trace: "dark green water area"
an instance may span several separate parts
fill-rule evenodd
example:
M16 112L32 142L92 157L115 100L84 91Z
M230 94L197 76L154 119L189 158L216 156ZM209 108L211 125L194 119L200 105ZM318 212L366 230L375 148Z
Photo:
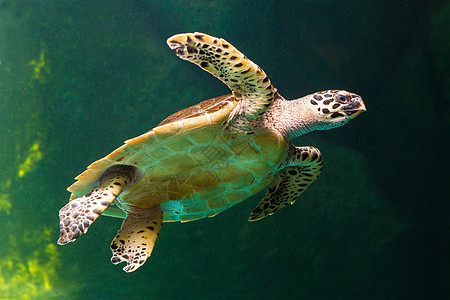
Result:
M448 115L450 96L450 1L223 1L175 1L0 0L0 299L450 299L450 217L448 144L450 123ZM164 225L151 257L138 271L128 274L110 262L110 243L120 226L121 219L100 217L86 235L66 246L58 246L59 228L58 210L68 201L67 187L88 165L121 145L124 140L146 132L171 113L206 99L229 93L227 87L207 73L175 56L164 41L172 34L195 31L225 38L265 70L273 84L286 99L293 99L324 89L344 89L362 95L368 110L344 127L329 131L315 132L296 139L294 144L317 146L324 155L325 164L323 174L294 205L258 222L248 223L247 218L264 193L260 193L216 217L188 223L168 223Z

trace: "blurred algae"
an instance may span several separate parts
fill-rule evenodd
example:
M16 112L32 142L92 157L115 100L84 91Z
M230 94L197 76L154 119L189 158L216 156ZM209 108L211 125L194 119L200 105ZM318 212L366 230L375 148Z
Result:
M25 159L19 166L18 177L22 177L28 173L28 172L32 171L37 162L42 159L42 153L39 148L40 148L40 141L35 141L37 142L33 143L28 152L28 156Z
M45 48L43 48L40 53L38 58L36 59L32 59L29 64L32 68L32 79L38 81L42 83L46 82L47 78L50 74L51 73L50 68L48 64L48 62L45 57L46 53L46 52Z
M8 238L9 242L5 252L0 259L0 295L0 299L45 299L54 298L60 294L54 288L61 284L59 277L56 270L61 264L59 253L56 246L53 242L52 236L52 232L48 226L39 226L28 231L18 234L9 234Z
M67 297L69 290L73 291L75 287L66 285L64 277L59 274L62 264L59 251L54 241L54 227L43 218L41 212L34 209L40 205L45 206L41 195L35 186L41 187L45 190L51 189L51 182L41 179L46 174L39 174L39 168L49 148L46 138L46 128L43 122L43 96L47 88L47 82L52 81L48 60L45 55L46 50L40 49L36 58L30 60L23 70L24 74L14 74L5 85L2 96L4 105L0 107L0 112L7 116L1 121L7 130L0 138L3 150L0 154L0 159L4 162L0 178L0 238L3 242L0 252L0 299L59 299L63 296ZM20 103L17 113L1 110L13 108L15 103Z
M5 180L7 181L2 181L0 184L0 213L3 212L7 214L9 214L12 206L10 200L9 194L2 191L6 191L9 188L11 184L11 180Z

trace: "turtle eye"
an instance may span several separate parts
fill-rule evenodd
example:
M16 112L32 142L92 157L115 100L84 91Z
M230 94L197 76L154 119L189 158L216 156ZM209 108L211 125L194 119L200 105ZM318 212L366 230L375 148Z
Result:
M335 97L338 102L343 103L348 103L349 101L349 99L343 95L339 94L338 93Z

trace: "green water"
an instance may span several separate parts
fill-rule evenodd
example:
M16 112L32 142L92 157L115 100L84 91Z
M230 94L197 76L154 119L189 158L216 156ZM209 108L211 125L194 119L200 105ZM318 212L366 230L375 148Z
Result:
M449 255L450 209L447 190L448 182L448 118L446 109L450 96L449 67L450 1L289 1L146 1L0 0L0 183L0 299L450 299L450 271ZM110 243L120 226L121 220L105 217L99 218L86 235L70 245L56 246L59 233L58 211L68 200L66 188L87 165L118 147L124 140L146 132L171 113L205 99L228 93L227 87L205 72L177 58L164 43L174 33L199 31L227 39L265 70L274 85L286 99L297 98L316 91L335 88L348 90L362 95L368 110L343 128L301 136L293 142L298 145L314 145L322 151L325 161L323 174L295 204L262 221L249 223L247 218L264 193L259 194L214 218L185 224L165 223L150 260L137 271L128 275L110 263Z

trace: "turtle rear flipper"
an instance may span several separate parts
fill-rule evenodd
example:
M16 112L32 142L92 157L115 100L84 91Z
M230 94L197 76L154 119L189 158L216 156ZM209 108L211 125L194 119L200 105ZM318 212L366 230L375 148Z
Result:
M99 185L90 192L83 196L75 199L66 204L59 212L60 224L60 237L57 244L63 245L76 240L82 233L86 233L89 227L110 205L118 196L121 193L138 179L138 169L132 166L122 165L115 165L106 170L103 175L99 178Z
M111 244L110 247L113 253L111 260L113 264L117 264L121 262L125 262L128 264L122 269L128 273L137 270L147 259L151 255L153 248L162 226L163 218L163 213L159 205L151 208L128 207L128 211L126 219L124 220L121 228Z

